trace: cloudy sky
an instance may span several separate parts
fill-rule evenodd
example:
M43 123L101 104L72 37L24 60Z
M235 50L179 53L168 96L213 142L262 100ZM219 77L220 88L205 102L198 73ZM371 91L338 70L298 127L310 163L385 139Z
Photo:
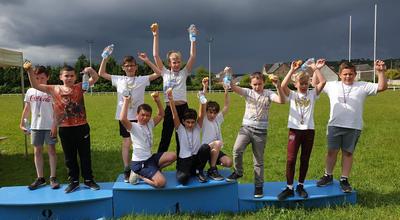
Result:
M23 51L26 58L38 64L61 64L65 62L72 64L80 54L89 55L88 41L93 41L92 58L95 63L99 62L102 49L111 42L116 45L114 56L120 61L122 56L144 51L152 58L152 35L149 27L154 21L160 24L160 53L163 59L167 51L173 49L182 51L185 61L188 57L189 47L187 28L191 23L196 24L199 30L197 60L195 66L202 66L208 68L208 47L207 38L211 36L215 39L211 45L212 61L212 72L218 72L228 65L232 66L237 73L259 71L264 64L313 57L324 57L329 60L348 59L349 16L352 15L352 58L373 58L374 3L378 3L377 44L377 58L400 58L400 0L392 0L239 0L115 0L111 1L101 0L0 0L0 47Z

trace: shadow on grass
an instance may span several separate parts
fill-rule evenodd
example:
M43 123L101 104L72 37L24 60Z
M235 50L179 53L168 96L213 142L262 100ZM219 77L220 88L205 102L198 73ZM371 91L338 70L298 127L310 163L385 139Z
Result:
M400 188L399 191L395 191L388 193L384 193L369 191L357 191L357 204L363 207L373 208L377 207L381 207L391 205L399 205L400 203Z

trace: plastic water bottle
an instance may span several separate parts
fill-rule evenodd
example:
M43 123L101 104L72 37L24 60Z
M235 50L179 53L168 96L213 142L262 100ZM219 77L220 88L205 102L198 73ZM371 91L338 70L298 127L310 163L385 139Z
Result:
M29 120L26 118L23 119L24 125L24 126L26 129L26 133L29 134L31 133L31 126Z
M206 104L207 102L207 100L203 91L199 91L198 93L198 97L200 101L201 104Z
M196 29L194 24L191 24L189 28L188 27L189 37L190 41L192 42L196 41L196 33L195 29Z
M90 78L88 73L82 72L83 76L82 77L82 89L86 91L90 90L89 89L89 78Z
M101 55L103 58L104 59L108 57L112 54L114 48L114 44L110 44L112 45L107 46L103 51Z
M130 97L131 95L130 91L128 87L128 83L126 80L125 85L123 89L122 94L124 97Z
M230 87L231 89L230 83L231 85L232 77L232 73L228 72L226 72L224 77L223 80L224 85L229 89Z
M304 72L309 66L310 65L315 62L315 59L314 58L310 58L308 59L302 64L301 68Z

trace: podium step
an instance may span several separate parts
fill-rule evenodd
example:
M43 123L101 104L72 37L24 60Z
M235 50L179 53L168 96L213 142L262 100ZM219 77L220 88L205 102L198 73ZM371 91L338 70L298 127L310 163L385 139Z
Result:
M207 213L230 212L238 212L238 206L237 200L238 196L238 190L237 183L231 183L224 181L218 181L210 180L206 183L200 183L193 177L187 185L181 185L176 181L176 171L163 172L167 180L167 185L161 189L157 189L143 182L136 185L132 185L128 183L124 183L122 174L118 177L113 187L114 193L114 216L117 217L133 213L140 214L156 214L179 213L183 212L188 213ZM220 173L225 177L229 175L229 170L221 170Z
M306 199L300 197L295 193L295 197L290 197L284 201L278 201L277 195L286 188L286 182L270 182L264 183L264 198L253 198L254 184L238 184L239 206L239 211L255 211L264 207L269 206L288 208L300 207L309 208L332 207L347 204L356 204L356 191L349 193L343 193L340 188L339 181L334 180L333 184L323 187L317 187L316 184L317 180L305 181L304 187L310 196ZM296 186L297 182L293 185Z

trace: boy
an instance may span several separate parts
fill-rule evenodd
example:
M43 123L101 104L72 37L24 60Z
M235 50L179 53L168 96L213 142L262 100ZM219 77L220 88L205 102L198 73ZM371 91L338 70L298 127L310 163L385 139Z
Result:
M283 81L281 86L285 95L289 99L290 106L288 124L289 131L288 138L287 154L286 173L287 187L278 196L278 200L281 201L294 196L294 191L293 184L296 164L297 154L301 146L300 164L298 184L296 190L300 197L307 198L308 194L304 188L304 182L308 169L309 161L313 146L315 133L314 126L314 111L315 103L326 82L320 70L325 64L325 59L318 59L317 63L311 62L308 66L314 73L313 77L318 77L319 82L314 89L309 90L310 78L307 72L303 71L297 71L300 67L301 64L297 61L292 61L291 68ZM298 91L292 91L288 88L288 84L293 75L295 80L294 85Z
M253 156L254 177L255 185L254 197L259 198L263 197L264 169L264 150L267 138L268 118L268 114L271 102L282 104L286 101L285 100L278 76L272 79L272 81L277 90L277 94L267 89L264 90L264 77L262 73L258 72L255 72L250 75L250 84L253 89L242 88L231 82L232 91L244 97L246 102L246 107L241 127L235 142L233 149L234 171L227 179L227 181L235 181L243 176L243 154L247 145L250 143L252 144Z
M164 113L158 92L152 94L152 99L156 102L158 110L158 114L151 120L152 108L147 104L142 104L137 107L137 122L132 122L127 118L129 102L133 100L129 97L125 96L122 98L124 99L120 116L120 120L122 124L130 133L133 145L132 144L133 151L132 156L130 182L137 185L138 181L137 174L147 183L157 188L161 188L165 186L166 180L160 170L160 169L169 165L176 160L176 154L172 152L164 152L153 154L151 154L151 148L153 144L153 128L164 118Z
M333 171L339 150L342 152L342 172L340 180L340 186L343 192L348 193L352 192L352 188L348 180L353 162L353 153L362 130L363 122L362 116L364 103L367 96L374 95L387 89L387 81L385 75L386 66L382 60L377 60L374 67L378 76L378 83L374 83L355 81L356 73L355 66L348 62L343 62L339 67L339 76L342 81L336 81L328 82L323 90L328 95L330 102L330 117L328 122L327 135L327 145L328 151L326 157L326 164L325 173L317 183L319 187L328 185L333 183ZM319 83L316 79L313 83Z
M156 64L162 71L161 75L163 78L163 87L164 93L169 88L173 88L173 97L178 115L182 119L183 114L188 108L187 101L186 82L187 78L191 73L196 56L196 41L190 40L190 56L185 67L181 70L181 61L182 63L181 53L177 51L171 51L167 53L167 58L169 69L164 66L159 54L159 45L158 24L152 29L153 37L153 54ZM166 102L165 113L160 143L159 142L158 152L164 152L168 150L174 128L174 122L168 98L164 96L164 101ZM175 136L177 147L177 153L179 156L179 139L176 134ZM195 30L196 34L197 30Z
M31 190L34 190L47 184L43 173L43 154L42 156L44 142L48 144L48 150L50 169L50 184L52 189L58 189L60 185L57 180L56 175L57 156L55 146L57 139L57 128L53 119L53 101L51 96L34 88L28 89L24 100L25 104L20 123L21 130L27 134L31 133L31 143L34 147L34 161L37 175L37 179L27 187ZM44 66L37 66L34 70L34 76L39 84L47 84L50 75ZM29 129L23 120L28 120L31 112L31 124Z
M128 120L132 121L136 121L136 110L138 106L144 103L144 94L146 86L150 85L151 81L156 79L160 76L161 72L148 58L145 53L139 53L138 57L148 65L155 73L150 75L142 76L136 76L138 66L134 57L132 56L124 56L122 64L122 68L127 76L115 75L111 75L106 72L106 67L109 57L103 58L99 71L99 76L111 81L113 86L115 86L117 90L117 103L115 119L119 120L121 109L123 102L123 93L129 92L129 94L135 102L131 101L128 110ZM124 128L120 121L118 121L119 125L119 131L122 138L122 156L124 167L124 182L128 182L130 173L130 169L129 165L130 159L129 151L132 144L129 132Z
M59 128L59 134L65 158L65 162L68 172L69 185L65 189L65 193L70 193L79 188L79 168L77 154L79 154L80 163L85 186L93 190L100 189L99 185L93 179L91 163L90 138L90 128L86 118L86 113L83 94L86 91L82 89L82 83L76 83L76 73L73 67L66 65L60 71L59 79L63 82L63 85L48 85L40 84L36 79L33 72L28 63L24 63L24 67L27 71L31 85L34 88L51 95L54 101L54 111L57 125ZM97 71L90 67L86 67L83 72L90 75L89 82L90 86L94 84L98 79Z
M207 116L203 118L202 131L202 145L208 145L211 150L211 154L215 154L211 158L210 163L210 167L207 172L208 177L214 180L222 180L224 179L219 173L216 165L219 164L225 167L232 167L232 160L225 154L220 150L223 146L222 134L221 129L221 125L224 121L224 117L228 111L229 107L229 103L228 88L224 85L224 106L221 112L220 107L218 103L214 101L209 101L207 102L204 114ZM208 87L208 79L204 87L205 92Z

